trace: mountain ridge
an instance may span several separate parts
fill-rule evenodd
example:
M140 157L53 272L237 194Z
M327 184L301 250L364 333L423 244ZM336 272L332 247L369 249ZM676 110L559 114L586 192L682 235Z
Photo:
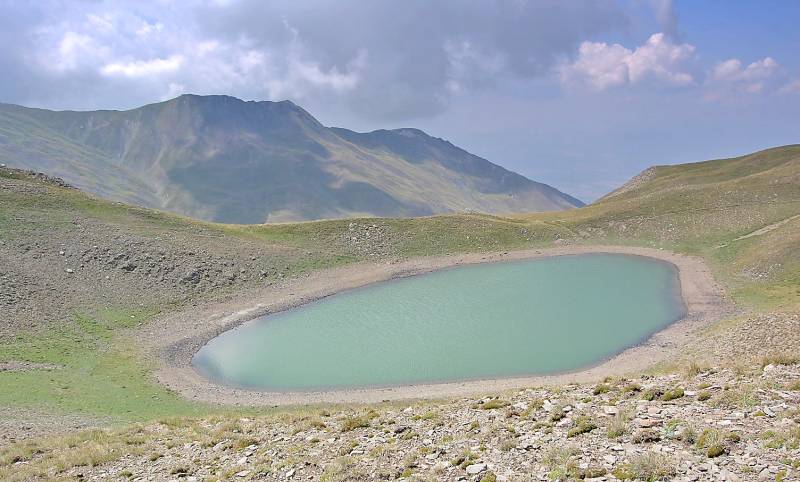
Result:
M110 199L163 209L211 221L241 223L292 221L369 215L402 217L469 211L493 213L566 209L582 205L580 201L549 186L526 178L415 128L406 128L360 133L342 128L325 126L304 109L291 101L245 101L229 96L202 96L187 94L166 101L128 110L74 111L52 111L0 103L0 158L7 164L52 173L77 186Z

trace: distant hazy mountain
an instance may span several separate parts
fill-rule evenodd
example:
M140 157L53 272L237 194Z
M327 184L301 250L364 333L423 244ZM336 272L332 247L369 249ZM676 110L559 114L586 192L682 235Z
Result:
M207 220L237 223L253 223L367 215L388 216L414 216L468 210L492 213L557 210L583 205L579 201L549 186L528 179L416 129L381 130L367 133L325 127L307 112L291 102L246 102L232 97L184 95L171 100L126 111L58 112L0 103L0 163L44 171L103 197L172 211Z

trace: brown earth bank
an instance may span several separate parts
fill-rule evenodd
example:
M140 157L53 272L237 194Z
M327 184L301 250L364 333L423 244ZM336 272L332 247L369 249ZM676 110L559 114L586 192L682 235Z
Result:
M275 405L321 403L370 403L388 400L461 396L527 386L596 381L604 377L644 371L657 363L669 361L689 342L697 331L707 328L723 316L735 312L732 304L726 301L722 287L716 282L702 259L658 249L616 246L565 246L558 248L420 258L386 263L364 263L315 272L303 277L244 294L226 301L192 308L149 324L138 336L160 355L161 366L156 375L159 381L188 398L205 402L244 405ZM217 335L256 317L285 310L346 290L377 282L426 273L434 270L468 264L531 259L590 253L615 253L649 257L676 265L686 312L684 318L652 336L648 340L590 368L566 374L389 387L307 392L270 392L238 389L222 385L200 375L191 365L191 358L201 346Z

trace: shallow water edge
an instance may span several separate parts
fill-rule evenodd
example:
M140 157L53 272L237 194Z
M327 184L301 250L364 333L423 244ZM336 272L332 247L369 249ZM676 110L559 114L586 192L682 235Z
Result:
M261 316L224 333L204 345L192 359L197 372L216 382L234 388L273 392L345 390L459 382L559 374L587 369L643 341L686 315L676 266L653 258L625 254L591 253L460 266L364 286L282 312Z
M705 328L722 317L734 313L736 309L725 298L724 290L713 278L711 272L701 258L654 248L598 245L573 246L555 248L429 257L378 263L363 263L315 272L297 279L291 279L280 285L239 293L234 298L206 304L166 316L137 334L142 342L152 348L159 366L155 374L160 382L187 398L201 401L245 406L326 403L371 403L389 400L462 396L536 385L593 382L606 376L638 373L658 362L666 359L697 330ZM435 384L423 384L399 387L330 391L278 393L236 389L215 383L200 375L191 365L191 358L200 347L219 334L259 316L284 310L349 289L369 284L460 265L587 253L617 253L644 256L673 264L678 268L682 297L687 307L684 318L656 333L644 342L592 367L571 373L545 376Z

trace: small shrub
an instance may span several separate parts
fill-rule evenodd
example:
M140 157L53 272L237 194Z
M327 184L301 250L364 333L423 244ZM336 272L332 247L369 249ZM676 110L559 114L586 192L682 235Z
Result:
M629 464L624 464L618 466L613 469L612 474L616 479L623 480L631 480L637 477Z
M586 416L580 416L575 419L572 424L572 427L568 430L567 437L571 438L584 433L587 433L597 428L596 424L590 417Z
M711 394L708 390L703 390L698 393L697 397L698 401L706 401L710 399L711 398Z
M605 476L609 472L605 468L601 467L589 467L580 471L579 477L582 479L588 479L597 478Z
M351 417L347 417L343 420L341 430L342 432L346 432L354 430L358 428L366 428L370 426L370 421L367 417L359 416L353 416Z
M544 404L544 401L540 398L535 398L529 403L528 408L530 410L534 410L532 411L538 410L542 408Z
M665 392L661 389L656 387L652 387L641 392L641 399L649 401L652 401L661 397Z
M245 437L237 439L234 443L233 446L236 450L240 450L244 449L249 446L253 445L257 445L261 442L258 439L250 437Z
M685 393L682 388L674 388L667 391L660 397L662 401L670 401L684 397Z
M800 356L791 354L781 353L771 354L763 357L761 363L762 368L768 365L791 365L800 364Z
M417 420L429 421L437 418L438 416L435 412L429 411L424 414L420 415L414 415L411 420L419 421Z
M480 480L480 482L495 482L497 481L497 477L494 473L490 472L487 472Z
M686 367L686 374L687 378L692 378L707 370L707 367L695 361L691 361Z
M787 390L794 391L800 391L800 379L790 382L787 386Z
M479 408L486 410L491 410L503 408L511 404L507 401L499 399L495 399L479 405Z
M507 439L502 442L500 446L500 450L504 452L507 452L515 448L518 444L516 440L514 439Z
M611 390L611 388L608 384L604 383L595 386L593 392L594 395L598 395L602 394L607 393Z
M354 440L350 442L350 443L342 445L338 450L338 454L341 456L345 456L349 455L352 450L359 446L359 443Z
M574 479L578 479L581 474L574 456L581 454L580 450L575 447L552 447L544 453L541 463L549 469L549 478L565 480Z
M566 412L564 409L564 405L559 405L554 407L551 412L549 418L551 422L558 422L566 417Z
M474 453L469 450L466 450L451 460L450 462L451 466L465 468L478 458Z
M630 469L636 478L649 482L669 480L676 474L674 461L670 458L664 455L658 453L648 452L648 453L632 456L630 464Z
M657 442L661 440L661 434L657 431L653 429L645 429L635 432L631 440L632 442L637 444Z
M706 454L708 458L713 458L718 457L726 453L726 447L721 444L716 444L711 446L707 448Z
M417 466L418 457L417 454L413 453L409 453L404 457L402 462L404 467L409 469Z
M722 408L743 408L752 407L758 405L759 401L758 397L756 396L752 387L746 386L726 389L711 401L713 405Z
M713 429L705 429L697 438L695 445L700 449L705 451L707 457L712 458L718 457L728 452L729 446L740 441L740 436L735 433L711 428Z
M625 434L628 430L628 425L630 418L629 412L618 412L610 422L607 431L607 436L612 439L620 437Z
M767 440L766 446L773 449L786 448L793 450L800 448L800 427L795 427L794 429L782 431L777 431L769 430L763 433L761 437Z
M684 429L680 432L679 439L688 444L693 444L697 442L698 435L695 429L692 426L688 425L683 428Z
M355 480L363 480L364 474L358 471L355 467L355 461L350 457L340 457L325 466L322 473L319 478L320 482L343 482Z
M641 392L642 388L640 385L634 382L631 382L631 383L624 385L622 389L623 394L633 394Z

